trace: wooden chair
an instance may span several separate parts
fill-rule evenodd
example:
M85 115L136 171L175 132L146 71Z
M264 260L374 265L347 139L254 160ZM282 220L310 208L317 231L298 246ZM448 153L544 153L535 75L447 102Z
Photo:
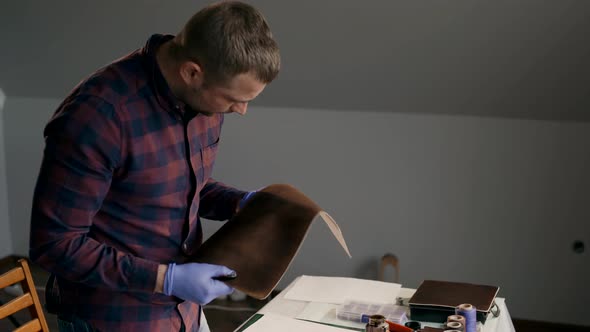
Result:
M391 265L395 270L395 274L393 282L395 283L399 283L399 261L397 257L393 254L387 253L381 259L379 267L378 276L379 280L382 281L386 281L384 280L385 270L386 266Z
M1 289L19 282L23 290L23 295L17 297L0 307L0 319L6 318L23 309L28 308L31 316L33 318L13 331L16 332L35 332L39 331L48 332L49 330L43 311L41 303L37 294L34 282L26 259L21 259L17 262L21 265L14 268L0 276L0 289Z

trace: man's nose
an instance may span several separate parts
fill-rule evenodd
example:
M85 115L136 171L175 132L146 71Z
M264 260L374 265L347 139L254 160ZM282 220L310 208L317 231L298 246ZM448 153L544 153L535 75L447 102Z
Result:
M244 103L237 103L232 106L232 111L241 115L245 115L247 113L247 109L248 103L246 102Z

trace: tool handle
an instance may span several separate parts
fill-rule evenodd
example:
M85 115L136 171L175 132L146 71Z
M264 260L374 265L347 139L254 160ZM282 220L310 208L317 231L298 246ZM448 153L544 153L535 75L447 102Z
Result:
M389 326L389 331L392 332L414 332L414 330L410 328L393 322L386 320Z

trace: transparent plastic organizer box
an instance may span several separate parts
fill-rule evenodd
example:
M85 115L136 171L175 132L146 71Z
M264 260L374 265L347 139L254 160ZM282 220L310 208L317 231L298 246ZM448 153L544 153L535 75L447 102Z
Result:
M408 308L392 304L381 304L362 302L350 300L339 306L336 311L337 318L351 321L367 323L370 316L378 314L384 316L386 320L403 325L407 321L406 310Z

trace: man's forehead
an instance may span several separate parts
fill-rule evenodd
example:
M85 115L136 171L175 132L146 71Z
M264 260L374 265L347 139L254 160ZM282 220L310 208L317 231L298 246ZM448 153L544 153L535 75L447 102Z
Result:
M252 99L256 97L265 88L266 84L259 81L254 75L248 74L239 74L232 78L225 84L219 87L222 90L231 95L235 97L239 97L245 99Z

